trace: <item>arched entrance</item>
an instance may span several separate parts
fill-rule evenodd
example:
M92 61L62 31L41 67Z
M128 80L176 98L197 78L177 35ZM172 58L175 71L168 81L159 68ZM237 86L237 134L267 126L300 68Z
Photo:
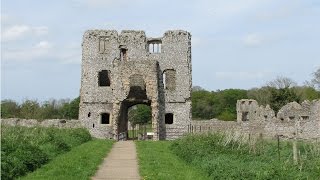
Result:
M114 105L114 110L118 109L118 112L114 111L115 114L118 114L118 116L115 120L114 127L114 134L116 135L115 140L126 140L128 136L128 112L129 108L138 104L143 104L147 105L151 107L152 126L152 130L153 134L152 139L155 140L165 139L164 135L165 131L163 118L164 119L161 107L158 93L150 93L153 92L157 92L157 89L153 89L158 86L151 83L146 83L143 75L138 74L134 74L129 77L129 89L127 97L122 101Z

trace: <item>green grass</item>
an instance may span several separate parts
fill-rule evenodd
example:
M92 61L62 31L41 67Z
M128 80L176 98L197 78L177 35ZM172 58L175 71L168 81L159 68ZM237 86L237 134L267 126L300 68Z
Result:
M139 166L140 176L144 179L148 179L157 180L159 179L168 180L172 179L177 180L193 180L198 179L196 180L207 179L202 176L201 172L192 167L188 165L182 160L170 151L169 147L172 142L166 141L136 141L138 157L139 161Z
M202 171L211 179L319 179L320 175L320 143L313 143L300 142L298 143L299 161L297 165L294 164L292 150L292 142L282 140L280 144L280 159L279 161L277 142L269 140L255 139L255 143L251 138L251 141L240 136L232 136L217 134L212 134L206 135L191 135L178 140L174 141L170 147L173 152L187 163L188 163Z
M88 179L93 176L96 171L98 167L102 162L104 158L112 147L113 141L107 140L101 140L95 139L74 148L70 151L64 154L60 155L47 164L40 168L34 172L29 174L25 177L21 178L28 180L28 179L32 180L36 179L43 180L41 179L51 180L49 179L55 180L59 179L60 180L66 179L67 180L73 180Z
M24 175L29 172L33 171L38 168L47 163L58 155L69 151L73 148L83 143L91 140L91 137L89 133L86 129L65 129L51 128L35 127L29 128L25 127L21 127L1 126L1 179L5 179L10 180Z

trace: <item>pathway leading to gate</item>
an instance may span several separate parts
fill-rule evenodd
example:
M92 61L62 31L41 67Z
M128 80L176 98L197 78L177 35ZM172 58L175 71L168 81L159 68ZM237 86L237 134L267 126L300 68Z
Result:
M138 163L137 159L135 143L132 141L117 141L113 146L110 153L109 153L100 166L94 177L91 178L94 180L98 180L111 179L115 180L118 179L122 179L139 180L140 178L138 168Z

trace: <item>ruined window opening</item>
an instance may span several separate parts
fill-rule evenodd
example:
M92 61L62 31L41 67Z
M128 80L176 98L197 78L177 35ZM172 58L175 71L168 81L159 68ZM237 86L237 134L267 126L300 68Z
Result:
M308 120L309 118L309 116L301 116L302 120Z
M94 128L95 126L94 122L92 127Z
M99 79L98 77L99 82L99 86L110 86L110 71L106 70L103 70L99 72Z
M108 113L102 113L101 116L101 124L110 124L110 114Z
M120 49L120 60L123 61L127 61L127 49L122 47Z
M290 120L294 120L295 117L294 116L290 116L289 118Z
M253 104L252 103L252 101L249 101L249 105Z
M157 41L159 40L155 41L149 41L148 44L148 49L150 53L161 53L161 49L162 45L161 41Z
M164 89L168 90L173 91L176 89L176 74L175 70L171 69L168 69L164 71L163 75L164 81L163 80L164 85Z
M284 118L280 118L281 121L284 121Z
M88 115L89 118L91 116L91 112L89 112Z
M264 115L265 120L267 120L268 116L266 115Z
M243 112L242 115L242 121L249 121L248 116L248 112Z
M166 114L165 115L165 124L173 124L173 113L168 113Z
M109 38L108 36L100 36L99 39L99 53L102 54L106 53L107 46L107 42Z
M241 104L245 104L245 101L242 101Z

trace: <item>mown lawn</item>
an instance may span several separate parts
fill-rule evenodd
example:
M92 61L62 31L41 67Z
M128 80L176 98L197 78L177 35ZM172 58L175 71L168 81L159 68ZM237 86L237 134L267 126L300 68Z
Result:
M169 180L173 179L176 180L195 180L208 179L205 177L203 177L202 173L198 170L188 165L182 160L177 156L170 151L169 147L172 142L168 141L136 141L137 150L139 162L139 166L140 176L144 179L160 180L158 179Z
M28 180L28 179L32 180L36 179L41 180L45 179L48 180L52 179L53 180L71 180L90 179L90 177L94 175L98 167L102 162L104 158L112 147L113 141L109 140L101 140L95 139L74 148L70 151L64 154L60 155L47 164L32 173L28 174L27 176L22 178Z

